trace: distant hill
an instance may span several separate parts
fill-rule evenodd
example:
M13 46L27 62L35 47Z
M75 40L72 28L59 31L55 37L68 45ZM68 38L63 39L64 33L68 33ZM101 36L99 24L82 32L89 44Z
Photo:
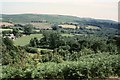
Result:
M55 15L41 14L11 14L13 15L7 14L2 14L2 20L5 21L11 21L15 23L31 23L31 21L32 21L47 20L49 24L50 23L53 23L51 24L55 23L70 22L76 22L80 24L78 25L91 25L100 27L104 27L117 28L118 26L117 27L117 22L110 20L104 20L98 19L86 18L82 18L74 16L59 15Z
M18 14L10 15L2 14L3 21L8 21L9 19L13 22L18 23L30 23L31 21L42 20L47 20L47 21L52 23L53 22L59 22L57 23L62 22L71 22L75 20L79 20L79 17L70 16L58 15L54 15L40 14Z

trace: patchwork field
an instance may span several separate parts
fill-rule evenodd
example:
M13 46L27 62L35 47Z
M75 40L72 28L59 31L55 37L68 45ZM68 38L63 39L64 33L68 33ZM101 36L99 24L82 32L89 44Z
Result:
M99 27L95 26L87 26L86 29L101 29Z
M120 57L119 50L119 41L120 37L119 36L118 24L119 23L108 20L103 20L88 18L83 18L67 16L57 15L32 14L18 14L16 15L4 15L3 14L2 19L4 22L9 21L13 22L16 25L0 29L1 33L3 30L3 36L1 35L2 42L3 42L1 46L0 47L2 51L2 56L1 58L2 62L0 67L2 68L2 73L1 80L7 80L11 79L15 80L22 79L39 79L44 80L48 79L53 80L85 80L92 79L97 80L95 79L103 80L101 79L109 80L109 78L119 78L120 76L120 62L119 55ZM30 23L34 26L29 25L25 25ZM7 25L9 23L3 23ZM37 38L38 39L33 39L33 38Z
M50 29L51 28L51 24L49 23L29 23L31 24L35 27L41 29Z
M4 22L0 22L0 26L4 25L7 26L12 26L15 25L10 23Z
M66 25L58 25L63 27L61 28L76 28L76 26L74 25L68 25L64 24Z

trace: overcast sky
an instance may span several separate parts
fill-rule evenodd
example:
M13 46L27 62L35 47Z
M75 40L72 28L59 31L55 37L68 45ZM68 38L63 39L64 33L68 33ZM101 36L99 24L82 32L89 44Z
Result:
M45 14L56 14L67 15L71 15L81 17L86 17L102 19L109 19L117 21L118 19L118 1L120 0L3 0L1 1L2 13L5 14L15 14L28 13Z

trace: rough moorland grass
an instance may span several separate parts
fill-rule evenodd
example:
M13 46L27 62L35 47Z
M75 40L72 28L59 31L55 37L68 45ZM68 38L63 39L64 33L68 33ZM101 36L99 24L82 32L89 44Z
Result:
M32 34L27 36L23 36L19 38L18 37L15 41L14 39L14 44L17 45L22 45L20 46L27 45L29 43L30 39L35 37L38 38L42 38L42 34Z

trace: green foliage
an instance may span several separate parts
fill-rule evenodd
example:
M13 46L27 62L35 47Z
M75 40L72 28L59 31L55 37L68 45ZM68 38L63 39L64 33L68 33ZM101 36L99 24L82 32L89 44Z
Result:
M16 78L16 76L20 78L32 78L49 79L60 79L64 80L69 79L78 79L82 80L90 78L106 78L112 76L120 76L119 73L120 64L119 57L120 55L110 55L106 53L106 54L102 55L104 54L99 54L89 55L85 57L86 56L82 57L81 57L79 61L68 61L61 63L57 64L59 63L50 62L37 64L38 65L34 65L34 67L30 66L26 68L20 68L10 67L9 65L5 66L3 66L3 70L2 71L3 75L2 78Z
M32 32L33 26L30 24L28 24L24 26L24 32L26 35L30 35Z
M14 45L19 46L24 46L29 44L30 40L35 38L35 37L39 39L40 38L42 38L42 34L30 34L32 35L23 36L18 38L14 40Z
M1 58L2 62L3 65L12 64L18 64L22 66L25 65L26 61L27 63L28 58L28 54L26 54L25 50L21 47L16 47L12 45L13 46L8 45L10 46L6 45L3 44L3 46L2 44L0 48L2 49L2 60Z
M3 45L6 45L7 49L13 49L14 45L13 47L13 43L12 39L11 39L7 37L2 39L3 43Z
M55 24L51 26L52 28L52 30L58 30L62 27L58 26L58 24Z
M4 31L2 31L2 33L3 37L12 33L12 31L8 30Z
M63 45L64 43L64 42L61 35L59 34L60 33L47 31L43 33L43 37L40 41L40 45L42 45L44 47L54 49L54 48L58 48L58 47ZM39 45L39 44L38 43L38 45Z
M57 23L64 22L69 21L67 22L73 21L80 18L72 16L56 15L49 15L45 14L47 15L43 14L21 14L19 15L11 15L13 16L9 15L2 15L3 19L3 21L8 21L8 17L12 18L12 21L16 23L30 23L32 21L41 20L39 19L43 20L46 20L51 23Z
M3 65L12 64L17 64L23 66L26 62L28 59L28 53L27 55L25 51L22 47L18 47L14 46L12 42L10 42L12 41L8 39L10 38L4 38L3 41L3 43L0 48L2 51L2 60L1 58L2 62Z
M13 33L15 37L19 37L21 35L18 28L14 28L12 32Z
M49 52L46 50L41 50L41 54L47 54Z
M38 53L38 49L29 47L25 47L25 50L29 53Z
M32 39L34 38L32 38L30 41L30 44L29 45L33 47L38 47L37 44L38 46L39 42L37 38Z
M120 68L119 41L119 37L113 37L117 35L118 35L118 30L114 29L113 28L116 27L116 22L108 21L104 21L100 20L100 23L98 20L86 19L82 19L75 17L70 16L52 15L41 15L27 14L23 14L21 15L3 15L3 20L7 20L5 16L9 16L14 17L12 22L27 23L25 22L30 23L30 19L31 20L35 21L40 19L47 20L47 23L42 26L43 27L46 25L50 25L54 24L52 27L53 30L40 30L40 31L35 28L34 27L35 31L33 32L33 26L29 24L28 24L24 26L19 24L20 25L15 25L15 28L12 28L14 32L5 31L1 32L3 33L3 37L7 38L1 38L3 39L3 43L0 47L2 49L2 53L3 53L1 58L2 62L2 74L3 75L1 79L9 79L11 78L16 80L26 78L33 78L40 79L45 80L43 79L62 80L86 80L90 78L99 78L120 77ZM13 41L7 37L5 36L7 36L12 33L17 37L19 37L19 29L23 30L23 34L25 34L28 36L24 36L15 40L15 45L21 45L23 46L23 47L13 45ZM66 22L65 24L70 24L67 26L74 25L76 26L76 29L59 29L62 27L57 25L56 24L63 24ZM96 30L90 29L86 29L85 27L90 25L97 26L100 28ZM74 23L74 22L80 23L76 25L74 24ZM113 27L111 28L104 28L108 26L108 27ZM21 27L17 30L16 27ZM36 34L37 33L42 33L42 37L41 34ZM5 28L6 27L4 25L3 28ZM28 46L24 46L22 45L27 45ZM69 22L73 22L73 23L69 23ZM39 24L42 25L44 24ZM78 27L81 26L83 27Z

